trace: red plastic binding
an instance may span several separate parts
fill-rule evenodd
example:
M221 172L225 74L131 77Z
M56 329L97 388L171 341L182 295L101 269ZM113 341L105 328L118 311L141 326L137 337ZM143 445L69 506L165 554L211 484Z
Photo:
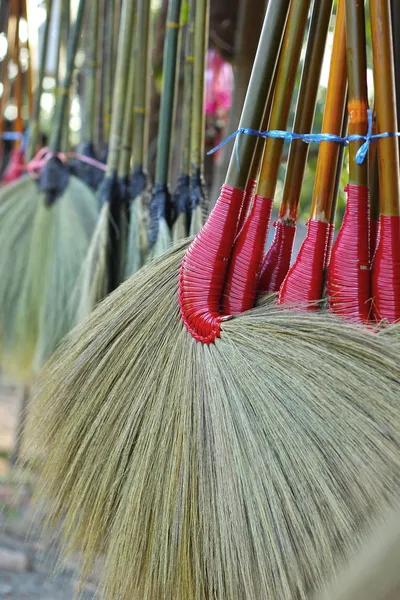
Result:
M238 228L238 232L240 232L242 228L249 210L252 198L254 196L257 185L257 181L249 179L247 184L243 203L242 208L240 214Z
M357 322L366 322L370 316L370 300L371 296L369 258L369 187L350 184L344 189L347 193L347 201L345 213L342 225L333 249L327 281L327 292L330 309L349 320Z
M372 263L374 257L378 242L379 231L380 225L379 221L372 219L370 221L370 262Z
M263 293L278 292L289 270L293 248L296 229L295 224L290 224L281 220L274 222L275 232L274 239L264 259L258 284L258 292Z
M222 302L222 309L225 314L238 314L254 307L257 290L257 286L272 210L273 200L256 195L253 200L251 211L235 242L227 276L227 281Z
M335 231L335 225L333 224L329 224L328 227L328 231L327 244L325 258L324 267L325 269L329 268L330 262L331 262L331 258L333 243Z
M24 152L20 148L12 150L9 161L2 178L2 182L8 184L13 182L19 178L23 173L25 168L24 161Z
M314 310L318 308L318 301L321 299L324 273L324 267L328 234L328 223L315 220L309 220L307 224L308 228L306 237L302 244L298 254L294 263L290 269L280 289L278 300L279 304L287 303L302 304L308 304L307 309Z
M213 343L220 334L220 323L224 318L220 310L220 304L228 266L237 230L239 215L244 199L244 191L225 185L221 189L221 194L205 225L189 247L183 259L180 271L178 299L182 319L187 329L196 340L206 344Z
M382 216L380 218L380 232L379 239L372 267L372 283L373 311L375 316L378 321L385 319L392 324L400 319L400 216Z

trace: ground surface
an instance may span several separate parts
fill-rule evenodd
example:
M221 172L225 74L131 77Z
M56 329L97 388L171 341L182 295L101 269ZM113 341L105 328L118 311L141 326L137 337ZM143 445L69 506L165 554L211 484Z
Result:
M76 589L76 571L77 561L67 562L62 572L54 573L54 563L58 556L56 537L44 536L40 528L34 521L30 507L31 484L28 478L16 470L11 470L8 459L13 452L19 408L23 391L0 380L0 553L5 550L22 552L29 558L29 569L21 573L0 569L0 600L73 600ZM83 600L91 600L94 596L94 585L87 584L82 597ZM17 492L22 477L25 484L21 491Z

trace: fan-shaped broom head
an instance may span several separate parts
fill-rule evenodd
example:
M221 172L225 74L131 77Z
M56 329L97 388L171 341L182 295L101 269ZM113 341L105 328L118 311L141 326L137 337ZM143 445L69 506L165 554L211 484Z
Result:
M174 195L174 203L176 208L177 216L172 231L174 244L187 237L190 227L191 201L190 178L189 174L181 173L177 180Z
M151 197L151 193L148 182L148 177L144 172L142 168L138 167L134 171L131 183L130 195L132 199L130 203L129 214L129 226L127 248L127 254L125 266L125 278L129 277L138 271L144 264L147 256L148 248L148 239L147 235L148 227L148 210Z
M172 213L172 205L168 185L154 185L149 208L149 226L148 239L149 247L148 260L158 257L168 250L172 243L171 231L168 223L173 220Z
M261 307L221 324L221 338L209 345L196 342L182 324L177 303L179 272L186 247L185 243L146 267L107 298L63 343L40 377L33 418L37 431L33 454L44 453L46 460L37 496L51 498L47 518L54 523L62 516L62 536L68 550L84 550L84 568L90 568L98 552L104 552L106 597L183 600L213 596L223 600L305 597L327 577L375 516L398 498L400 483L398 383L400 372L396 355L384 339L349 324L338 323L333 317Z

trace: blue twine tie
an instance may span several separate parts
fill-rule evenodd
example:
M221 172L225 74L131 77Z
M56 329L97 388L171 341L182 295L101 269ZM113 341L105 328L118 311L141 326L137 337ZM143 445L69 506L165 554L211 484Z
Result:
M4 133L0 133L0 139L2 139L6 141L15 141L23 139L24 135L23 133L19 132L2 132Z
M302 134L279 130L260 131L249 128L240 128L230 135L206 154L211 155L223 147L229 142L238 138L243 134L248 135L252 135L256 137L280 139L286 142L291 142L295 140L301 140L305 143L309 144L314 143L319 144L322 142L332 142L342 144L346 146L351 142L360 141L364 142L357 152L356 157L357 164L361 165L364 161L368 152L371 143L378 139L393 137L400 137L400 132L388 132L377 134L373 134L373 117L372 110L368 109L368 130L366 135L353 134L344 137L333 134L325 133L313 134L315 133ZM240 170L239 145L239 139L235 146L235 153L238 170Z

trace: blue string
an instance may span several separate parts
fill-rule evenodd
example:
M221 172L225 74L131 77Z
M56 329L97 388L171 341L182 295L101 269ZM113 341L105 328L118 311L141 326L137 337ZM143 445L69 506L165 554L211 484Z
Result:
M20 132L2 132L4 133L0 133L0 139L2 139L6 141L15 141L23 139L24 134Z
M400 132L389 132L377 134L372 134L373 122L372 110L368 110L368 130L366 135L353 134L344 137L327 133L313 134L315 133L303 134L279 130L260 131L249 128L240 128L230 135L219 144L208 152L208 156L214 153L231 141L238 138L238 143L235 144L235 153L239 171L240 170L239 147L239 139L242 134L256 136L254 137L281 139L285 142L291 142L295 140L301 140L307 144L314 143L319 144L322 142L334 142L347 146L350 142L360 141L364 142L356 154L356 160L357 164L362 164L366 157L371 143L379 139L391 137L400 137Z

